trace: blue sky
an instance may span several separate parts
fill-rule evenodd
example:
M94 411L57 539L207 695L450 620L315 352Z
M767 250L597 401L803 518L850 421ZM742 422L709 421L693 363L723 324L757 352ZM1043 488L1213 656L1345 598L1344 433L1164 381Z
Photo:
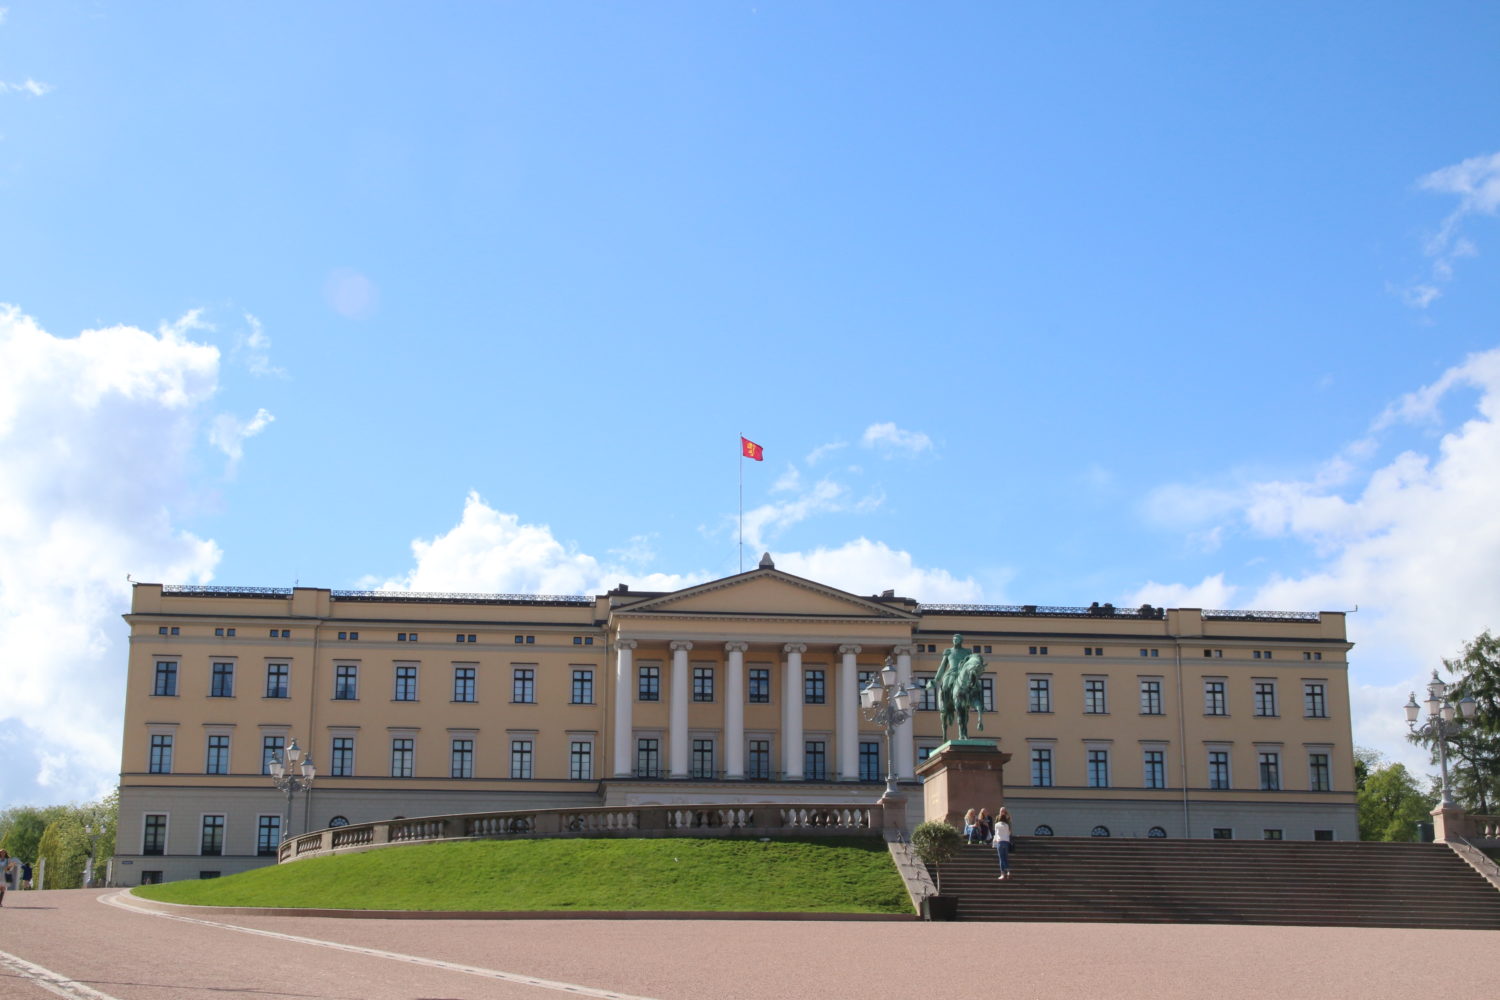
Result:
M0 21L0 677L1 802L83 800L110 785L117 770L128 574L166 582L586 593L621 582L664 587L737 572L738 433L765 445L766 461L743 468L748 565L768 548L782 567L866 594L889 587L927 602L1082 604L1105 600L1245 608L1351 610L1356 741L1420 765L1401 739L1404 695L1500 608L1500 329L1500 9L1481 3L1266 5L1079 3L1044 10L994 3L125 4L11 2Z

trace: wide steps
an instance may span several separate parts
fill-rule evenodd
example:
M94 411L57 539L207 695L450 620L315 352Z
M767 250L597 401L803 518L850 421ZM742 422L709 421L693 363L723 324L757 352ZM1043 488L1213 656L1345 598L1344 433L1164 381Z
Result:
M1441 844L1414 844L1123 839L1034 837L1018 839L1011 856L1012 878L1001 882L993 848L967 845L941 872L942 894L958 897L959 920L1102 922L1211 923L1500 929L1500 892Z

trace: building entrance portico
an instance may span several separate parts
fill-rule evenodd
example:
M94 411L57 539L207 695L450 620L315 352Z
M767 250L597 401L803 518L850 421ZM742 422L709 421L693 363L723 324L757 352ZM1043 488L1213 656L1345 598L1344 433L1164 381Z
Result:
M670 594L635 597L623 588L610 593L609 640L614 649L613 777L660 778L655 756L665 751L668 779L860 782L883 777L882 731L862 721L857 710L861 680L892 656L904 681L911 679L913 613L776 571L767 558L755 571ZM911 725L906 723L895 739L897 773L914 780Z

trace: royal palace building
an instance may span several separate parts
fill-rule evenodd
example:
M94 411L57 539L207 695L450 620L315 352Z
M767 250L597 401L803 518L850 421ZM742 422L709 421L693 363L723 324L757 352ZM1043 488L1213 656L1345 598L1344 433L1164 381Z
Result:
M889 659L903 682L929 679L955 635L984 658L982 733L1006 754L1005 799L1021 835L1356 839L1357 833L1344 614L1335 612L1254 612L1151 608L936 605L893 594L857 595L777 570L768 557L754 570L666 594L617 588L596 598L135 585L133 594L115 879L120 884L226 874L273 862L282 836L351 822L512 808L746 802L869 802L880 796L890 766L909 790L909 820L921 820L918 764L944 741L930 690L892 737L861 713L859 691ZM270 762L295 742L317 766L312 788L289 801L273 784Z

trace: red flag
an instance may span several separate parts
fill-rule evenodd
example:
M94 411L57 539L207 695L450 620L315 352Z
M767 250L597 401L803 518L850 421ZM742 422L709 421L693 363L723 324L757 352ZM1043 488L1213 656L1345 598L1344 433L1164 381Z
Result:
M741 436L742 456L758 461L763 461L764 457L763 447Z

